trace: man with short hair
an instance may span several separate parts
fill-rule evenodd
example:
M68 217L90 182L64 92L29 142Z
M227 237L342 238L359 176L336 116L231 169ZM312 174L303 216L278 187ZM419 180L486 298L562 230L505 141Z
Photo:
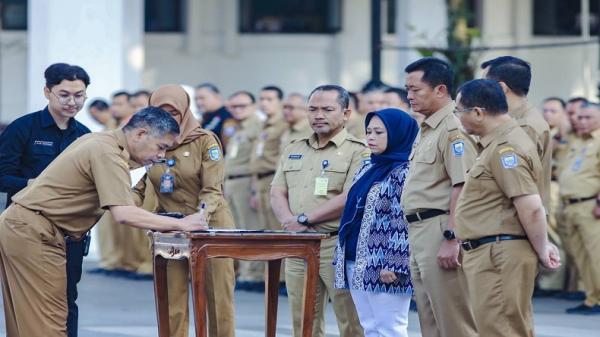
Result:
M509 113L519 124L537 146L539 158L542 164L543 170L541 178L544 183L541 185L540 194L547 213L549 209L550 197L550 189L552 158L552 142L549 128L541 113L537 110L535 106L529 103L527 97L530 88L531 78L531 68L530 64L523 60L512 56L502 56L482 63L481 67L484 71L484 78L495 80L499 82L505 94L509 109Z
M463 250L463 267L471 296L470 300L479 336L492 337L514 336L534 337L532 297L539 262L548 269L555 269L561 264L557 248L548 241L546 215L539 192L543 187L544 181L539 178L543 171L537 146L515 120L508 113L509 107L501 84L494 80L478 79L463 84L458 91L456 112L467 133L478 136L479 157L469 171L465 184L456 204L456 236L460 239Z
M197 107L202 114L202 121L201 126L205 129L211 131L217 135L223 146L224 152L226 154L225 150L230 137L232 136L235 131L235 126L237 123L231 114L224 105L223 99L218 88L213 83L203 83L196 86L195 91L195 102Z
M252 181L252 194L253 192L252 204L257 208L259 217L260 224L266 229L280 229L280 223L275 216L271 207L269 190L280 158L281 142L281 138L287 126L283 117L282 108L283 92L280 88L270 85L262 88L259 97L259 108L267 117L263 124L261 132L255 141L251 155L250 168L254 175Z
M136 112L148 106L149 104L149 100L151 93L147 90L142 89L135 92L131 95L131 104L135 112Z
M281 151L293 140L308 136L313 133L308 121L307 114L307 103L306 98L304 95L297 93L293 93L288 95L283 104L283 115L285 120L288 124L288 128L284 132L281 138Z
M51 64L44 72L46 83L44 89L44 94L48 100L48 104L43 110L31 113L21 117L11 123L0 137L0 192L8 192L6 204L7 208L11 203L11 198L17 193L33 182L47 166L78 138L91 131L73 117L83 108L86 98L86 90L90 82L90 78L84 69L78 66L61 63ZM89 235L85 235L83 240L66 239L66 273L67 277L66 290L68 308L67 329L68 337L76 337L78 333L77 283L81 280L83 258L89 246Z
M384 90L384 107L393 107L398 108L406 112L410 111L410 104L407 96L408 94L406 90L401 88L391 87Z
M334 85L323 85L314 89L309 96L307 116L314 134L294 140L284 150L272 184L270 201L276 215L284 230L297 232L310 231L329 233L330 237L321 241L320 262L312 337L325 337L325 304L331 299L341 337L362 337L363 333L350 292L346 289L334 289L334 270L332 264L340 217L355 174L364 160L368 160L370 155L363 142L348 134L344 126L349 114L348 106L349 94L344 88ZM292 316L294 336L301 336L303 296L305 269L304 261L300 259L286 259L285 276Z
M126 91L118 91L112 94L112 99L110 108L113 117L117 122L118 126L120 127L124 126L135 112L132 105L130 100L132 96Z
M95 99L89 104L88 109L89 113L92 118L106 129L112 129L116 128L116 122L111 113L108 103L102 99Z
M136 207L132 196L128 162L132 161L140 165L149 165L164 157L167 149L172 146L179 133L179 125L165 110L149 107L134 115L122 129L87 135L74 142L30 184L13 197L13 204L0 215L0 269L3 291L7 337L66 337L67 311L65 261L65 237L78 241L91 229L105 210L109 210L119 224L161 231L174 230L190 231L206 229L207 222L203 214L197 213L181 219L159 216ZM70 87L68 93L58 92L68 102L79 92Z
M451 95L453 86L454 72L448 63L440 59L430 57L415 61L406 67L406 88L413 111L423 114L426 118L421 124L420 134L415 141L410 159L410 167L404 187L402 202L404 213L409 224L409 240L411 247L411 273L421 328L423 336L450 337L473 337L477 335L473 314L469 304L469 297L477 295L469 293L462 268L459 244L455 236L455 206L462 189L465 177L465 159L474 157L474 150L471 143L463 133L459 121L453 113L455 106Z
M580 274L586 293L585 301L579 306L568 309L566 313L592 315L600 315L600 179L600 105L588 103L578 112L578 132L580 136L578 140L570 143L562 170L558 178L560 195L563 203L563 217L566 237L566 241L573 254L574 261Z
M257 211L250 206L251 194L251 183L253 172L249 166L253 144L259 136L262 128L262 122L257 114L257 109L254 95L246 91L237 91L228 98L228 106L232 114L238 123L235 132L230 139L225 157L225 196L233 215L236 225L241 229L257 230L262 229ZM264 261L239 261L238 276L236 282L236 289L254 291L264 289Z

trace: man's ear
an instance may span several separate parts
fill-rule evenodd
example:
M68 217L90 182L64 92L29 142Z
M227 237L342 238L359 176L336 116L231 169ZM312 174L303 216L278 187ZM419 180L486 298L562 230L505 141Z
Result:
M344 110L343 108L344 121L346 122L348 121L350 117L351 111L349 108L345 108Z
M500 81L498 82L502 89L505 94L505 95L509 93L510 89L506 84L505 82Z
M148 131L146 128L140 127L142 128L137 128L133 130L133 140L136 140L134 141L139 142L145 139L146 137L144 136L148 135Z
M44 96L47 97L45 98L49 100L50 98L50 89L46 86L45 85L43 90L44 92Z

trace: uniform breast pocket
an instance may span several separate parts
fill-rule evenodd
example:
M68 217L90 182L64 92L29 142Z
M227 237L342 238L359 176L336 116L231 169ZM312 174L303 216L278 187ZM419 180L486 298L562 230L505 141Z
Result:
M302 176L301 170L302 168L302 161L296 160L289 160L284 163L283 168L283 172L285 176L288 187L288 189L295 187L301 182Z
M486 172L485 168L482 166L475 166L468 172L468 182L473 188L468 190L475 192L480 197L484 197L487 191L489 191L491 186L490 185L495 183L493 179L490 174Z
M435 165L436 159L437 154L435 149L431 149L427 150L422 149L414 153L414 157L412 166L414 166L413 179L420 181L433 181L439 178L442 174L440 171L440 167Z
M325 174L328 179L328 192L333 192L342 193L343 189L348 173L349 167L349 163L333 163L325 169Z

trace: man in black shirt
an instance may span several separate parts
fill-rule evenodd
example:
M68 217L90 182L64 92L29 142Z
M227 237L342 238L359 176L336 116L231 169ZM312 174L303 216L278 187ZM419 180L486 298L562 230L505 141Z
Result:
M210 83L203 83L195 87L195 102L202 115L202 128L212 131L219 137L223 145L223 149L226 148L228 140L235 133L236 129L237 123L229 111L225 107L219 89L214 85Z
M0 136L0 192L7 192L7 207L11 202L10 198L26 186L33 180L63 151L79 137L91 131L73 118L81 110L86 99L86 89L90 82L88 74L81 67L62 63L57 63L48 67L44 74L46 81L44 92L49 104L42 110L25 115L10 123ZM66 240L67 270L67 297L68 307L67 330L69 337L76 337L78 324L77 285L81 278L83 257L86 253L89 242L89 236L85 236L81 241Z

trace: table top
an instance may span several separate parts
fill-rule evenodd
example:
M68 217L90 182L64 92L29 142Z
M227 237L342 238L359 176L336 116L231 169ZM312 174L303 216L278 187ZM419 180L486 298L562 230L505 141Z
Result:
M295 232L280 230L252 230L230 229L208 229L208 230L185 232L176 231L172 232L150 232L152 237L156 239L172 238L195 239L214 237L225 238L237 238L244 237L244 239L281 239L304 240L321 240L329 237L330 235L325 233L311 232Z

